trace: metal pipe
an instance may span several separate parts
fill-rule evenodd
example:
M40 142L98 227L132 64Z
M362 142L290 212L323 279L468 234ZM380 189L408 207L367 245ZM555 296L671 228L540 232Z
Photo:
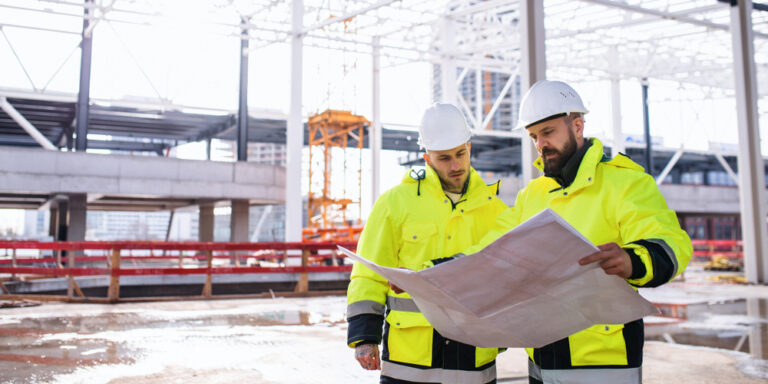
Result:
M50 150L58 150L58 148L54 145L32 124L12 106L5 96L0 96L0 107L15 121L38 143L44 148Z

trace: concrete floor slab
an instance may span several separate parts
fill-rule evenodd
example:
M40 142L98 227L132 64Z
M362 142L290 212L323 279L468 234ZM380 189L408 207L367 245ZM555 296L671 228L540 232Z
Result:
M315 298L293 298L135 303L112 305L90 304L46 304L35 307L0 309L0 367L4 382L17 383L53 382L62 383L225 383L238 382L261 383L378 383L378 372L363 371L354 360L352 350L345 345L346 325L344 319L345 297L319 297ZM645 351L644 383L761 383L766 381L759 376L766 373L764 362L750 358L748 354L715 349L649 342ZM499 356L498 364L500 383L527 383L526 355L522 349L511 349Z

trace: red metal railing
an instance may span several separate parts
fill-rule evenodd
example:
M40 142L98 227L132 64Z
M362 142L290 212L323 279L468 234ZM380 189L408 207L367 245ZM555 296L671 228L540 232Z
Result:
M743 258L743 245L741 240L692 240L694 258L707 259L711 259L711 257L716 255L731 258Z
M211 297L211 274L287 273L300 275L295 292L308 292L308 274L322 272L349 272L353 266L343 264L344 255L337 252L337 244L355 250L356 243L307 242L285 243L276 242L260 243L175 242L129 241L46 242L28 241L0 241L0 250L6 250L6 258L0 258L0 274L10 274L12 280L18 275L27 275L53 277L69 276L68 298L72 299L75 293L84 297L74 278L78 276L110 275L110 282L107 297L112 302L119 300L120 276L173 275L208 275L202 293L202 297ZM40 257L17 257L18 250L37 250ZM216 259L228 259L227 265L213 265ZM299 265L286 265L291 258L300 259ZM0 279L0 287L6 295L11 294ZM177 260L177 267L167 265L169 260ZM123 261L131 262L131 268L122 267Z

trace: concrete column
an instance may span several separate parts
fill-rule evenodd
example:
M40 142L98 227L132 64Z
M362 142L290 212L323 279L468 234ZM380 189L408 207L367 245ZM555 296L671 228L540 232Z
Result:
M303 0L293 0L292 5L291 91L290 96L290 109L287 123L286 168L286 226L285 241L290 242L297 242L302 240L303 212L303 204L301 192L301 170L304 127L302 121L303 53L303 17L304 13Z
M54 239L56 241L67 241L68 217L68 200L63 199L57 202L56 232Z
M92 34L93 28L89 28L90 22L88 18L94 10L87 5L93 5L94 0L85 0L82 38L81 45L81 56L79 86L76 115L76 125L75 130L77 134L75 146L77 151L86 151L87 147L87 129L89 117L89 100L91 69L92 45Z
M757 103L758 91L757 87L752 24L752 0L740 0L731 6L731 30L734 62L735 87L739 140L738 169L740 204L746 279L752 283L768 283L768 229L766 225L766 195L764 165L761 153L761 144Z
M522 95L535 83L546 78L545 34L544 27L544 17L543 2L539 0L520 0L520 11L521 15L520 22L521 49L520 70L521 79L520 83ZM538 155L533 143L527 136L527 131L522 131L523 135L521 139L522 153L521 171L524 185L541 173L532 165Z
M51 205L49 212L49 224L48 235L52 237L55 241L57 239L56 237L58 225L58 207Z
M69 194L68 219L67 232L66 237L67 241L84 241L86 232L87 202L87 194Z
M249 223L249 201L246 199L237 199L231 201L231 219L230 223L231 227L230 238L230 242L245 242L249 241L248 231Z
M198 240L202 242L214 242L214 224L215 220L214 215L214 204L201 204L199 207L199 227Z

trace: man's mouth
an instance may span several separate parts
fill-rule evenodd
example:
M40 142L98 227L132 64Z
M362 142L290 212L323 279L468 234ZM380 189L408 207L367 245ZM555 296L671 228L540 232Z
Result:
M465 173L463 172L460 172L456 173L452 173L451 172L450 177L455 178L462 176Z

